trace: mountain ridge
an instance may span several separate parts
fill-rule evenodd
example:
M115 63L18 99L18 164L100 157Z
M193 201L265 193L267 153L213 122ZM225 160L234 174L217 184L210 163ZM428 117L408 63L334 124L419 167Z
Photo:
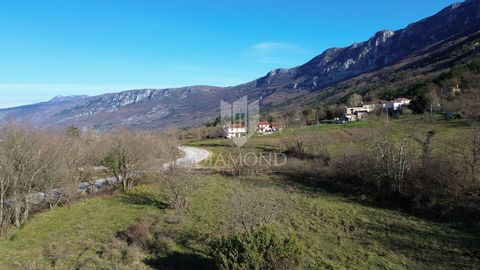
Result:
M449 42L453 43L480 30L480 0L468 0L447 7L435 14L398 30L383 30L376 32L370 39L341 48L329 48L306 63L292 68L281 68L272 70L262 77L240 85L227 87L200 86L160 89L136 89L96 96L63 101L45 112L48 103L38 108L43 112L35 114L34 122L47 125L63 125L74 124L104 130L119 127L138 129L162 129L174 126L189 126L212 120L218 113L220 100L232 101L247 94L250 99L260 99L263 106L276 105L309 93L323 91L327 88L359 76L384 69L410 59L421 58ZM26 113L20 107L0 110L0 120L9 117L32 120L31 113Z

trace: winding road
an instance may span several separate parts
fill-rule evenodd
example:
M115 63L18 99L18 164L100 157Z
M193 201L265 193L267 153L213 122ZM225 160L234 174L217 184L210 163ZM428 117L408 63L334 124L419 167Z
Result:
M206 159L207 159L210 154L208 151L199 148L187 146L180 146L179 149L180 150L184 153L184 156L178 159L174 162L175 165L180 166L188 166L196 164ZM167 169L174 163L172 162L163 165L164 169Z
M208 158L210 154L207 150L202 149L194 147L186 146L179 146L179 150L181 150L184 154L184 156L178 159L174 162L170 162L163 165L163 169L166 170L173 164L182 167L194 165ZM100 179L95 181L95 186L97 189L101 188L106 185L115 183L116 179L113 177L108 178ZM79 191L86 192L90 186L88 182L82 182L79 187Z
M174 162L163 164L163 170L167 170L172 164L182 167L194 165L208 158L210 154L208 151L199 148L187 146L180 146L179 148L185 155ZM56 188L47 193L43 192L33 193L28 195L29 200L33 205L43 203L46 199L50 198L59 192ZM113 184L117 181L115 177L106 178L95 180L95 188L100 189L107 185ZM90 184L86 182L79 183L78 192L85 193L90 188ZM12 201L7 199L5 202L7 205L11 205Z

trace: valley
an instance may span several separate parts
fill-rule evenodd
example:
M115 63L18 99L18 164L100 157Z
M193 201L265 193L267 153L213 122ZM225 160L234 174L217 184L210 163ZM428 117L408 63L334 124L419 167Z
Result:
M179 2L143 1L44 1L40 4L29 0L21 3L0 3L0 128L0 270L172 270L429 269L480 269L480 0L450 1L391 1L379 4L374 1L263 1L217 2L183 0ZM27 104L7 109L7 104Z

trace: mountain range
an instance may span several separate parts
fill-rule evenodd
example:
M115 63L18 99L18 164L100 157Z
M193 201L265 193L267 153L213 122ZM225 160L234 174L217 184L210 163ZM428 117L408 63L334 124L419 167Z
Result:
M301 66L287 69L275 69L259 79L241 85L229 87L198 86L164 89L140 89L89 97L85 96L57 97L47 102L5 109L0 109L0 121L5 121L9 119L24 120L40 126L55 126L60 127L70 125L106 130L122 127L137 130L159 130L171 127L192 126L211 121L219 115L220 100L233 101L245 95L251 100L260 99L261 107L279 111L293 104L300 106L314 102L323 102L333 97L341 97L360 88L369 89L385 83L388 79L394 80L395 74L407 70L410 77L451 67L465 59L478 56L480 35L480 0L469 0L449 6L432 16L411 24L401 30L383 30L376 33L367 41L356 43L344 48L330 48ZM467 45L467 49L457 50ZM459 53L452 54L453 50Z

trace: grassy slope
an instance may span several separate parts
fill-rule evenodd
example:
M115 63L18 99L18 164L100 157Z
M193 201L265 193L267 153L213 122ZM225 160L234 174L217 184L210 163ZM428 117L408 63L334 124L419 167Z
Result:
M292 207L278 216L276 223L283 233L296 235L305 248L304 267L310 269L343 269L347 267L357 269L439 269L470 268L474 267L473 254L478 254L478 244L473 244L479 239L446 226L429 222L391 211L367 207L338 196L306 190L299 186L277 179L257 179L253 181L216 177L212 177L197 199L190 220L190 230L194 233L207 236L220 234L225 231L226 224L218 220L226 220L222 205L229 205L230 192L250 192L258 186L272 190L272 195L288 200Z
M366 269L437 269L474 268L480 261L478 257L480 238L462 232L448 226L429 222L391 211L367 207L339 196L307 190L302 187L277 178L227 178L219 176L204 176L199 192L194 198L191 209L184 213L181 224L165 222L165 234L170 236L174 242L178 258L189 258L192 253L203 254L207 251L206 242L220 235L232 232L232 225L228 209L233 199L231 194L247 195L255 189L261 188L269 194L268 199L274 197L290 206L287 210L278 212L275 224L282 233L296 236L305 248L304 269L337 269L341 268ZM156 214L166 219L181 214L170 211L160 211L152 206L142 206L128 203L117 196L80 202L67 208L57 209L35 216L27 225L20 229L9 239L5 239L0 242L0 268L13 268L16 262L38 262L47 263L42 257L46 243L56 244L74 255L68 258L73 261L85 250L94 251L118 232L139 220L142 216ZM158 186L152 186L152 192L158 194Z
M311 142L315 144L323 144L331 155L340 154L344 153L355 147L363 146L369 144L373 135L373 129L381 126L386 122L385 119L373 119L366 121L349 123L345 124L321 124L298 128L291 128L282 132L261 136L257 135L252 137L242 149L245 151L269 151L273 149L276 151L283 151L291 144L298 140L300 140L306 143ZM401 136L405 129L415 127L417 131L417 138L423 139L427 131L435 130L436 134L433 140L433 148L443 152L446 146L462 137L467 130L469 124L464 120L453 120L447 121L439 119L430 123L426 123L425 116L407 116L396 120L389 120L388 123L395 135ZM232 149L232 142L227 139L215 139L211 140L193 141L188 145L202 147L209 150L212 154L209 160L204 161L202 165L212 167L214 162L221 153L226 158ZM413 144L415 147L420 145Z
M44 256L49 245L68 254L66 265L77 260L83 252L95 252L116 233L136 223L144 216L156 215L165 220L165 235L172 235L175 253L186 255L177 258L189 258L192 252L203 254L207 251L206 242L219 235L233 232L229 216L232 194L247 194L260 186L272 191L268 195L290 201L291 208L279 214L276 224L284 233L296 235L305 248L304 266L308 269L368 268L389 269L433 269L474 268L480 261L479 237L462 232L446 225L429 222L392 211L367 207L339 196L310 190L281 179L261 178L256 177L248 180L240 178L226 178L218 176L205 176L203 183L192 203L192 208L182 215L182 224L168 221L179 214L173 211L161 211L155 206L133 204L117 196L93 199L75 204L69 207L38 214L9 238L0 240L0 268L14 268L21 263L30 264L49 265ZM260 151L303 136L320 137L332 153L346 148L338 145L350 145L353 139L357 142L367 142L369 128L379 122L371 121L344 125L320 125L299 129L294 129L268 136L254 137L249 143L252 150ZM425 128L434 128L437 132L434 143L440 145L445 144L465 131L465 123L461 121L441 121ZM216 155L230 150L230 145L228 140L212 140L192 143L192 145L205 146ZM395 131L400 133L405 124L418 124L422 120L409 118L391 122ZM160 186L156 185L145 189L158 197Z
M0 269L11 268L15 269L20 265L38 265L44 267L48 266L47 261L42 258L50 247L69 255L66 261L74 262L78 260L82 253L99 247L103 243L111 239L112 235L116 232L123 230L136 223L145 216L158 214L159 210L152 206L137 205L129 203L118 196L97 198L80 202L64 208L60 208L36 215L25 225L7 239L2 239L0 243Z

